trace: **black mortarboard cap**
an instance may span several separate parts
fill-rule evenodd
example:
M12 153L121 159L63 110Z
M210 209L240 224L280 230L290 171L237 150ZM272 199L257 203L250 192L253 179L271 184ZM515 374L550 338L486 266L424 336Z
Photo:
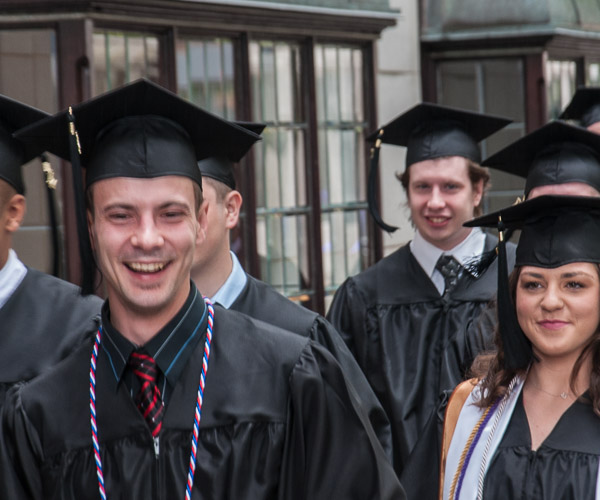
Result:
M154 83L141 79L72 107L19 131L16 136L33 150L51 152L72 162L74 189L77 212L77 223L82 264L82 292L90 294L93 290L93 260L87 231L80 166L86 167L86 181L87 187L99 180L118 177L151 178L170 175L186 176L201 185L201 174L196 161L213 156L222 156L232 161L238 161L260 137L249 130L209 113Z
M600 136L581 127L575 126L559 121L553 121L512 143L483 161L482 165L526 178L525 195L528 196L531 190L536 187L574 182L581 182L589 185L600 191Z
M12 185L19 194L24 194L24 185L21 170L21 166L34 158L37 154L34 150L28 149L18 140L13 137L13 133L19 129L49 116L48 114L40 110L17 101L6 96L0 95L0 178Z
M554 268L574 262L600 263L600 197L546 195L537 197L477 218L464 224L469 227L497 227L501 232L505 229L520 229L521 233L516 252L515 266L531 266L547 268ZM520 328L508 286L506 261L501 262L505 244L501 241L498 247L499 256L498 277L498 315L499 327L504 349L504 363L508 369L524 369L532 359L531 345Z
M196 161L213 156L222 156L232 161L238 161L260 137L249 130L214 115L152 82L142 79L72 107L72 113L81 148L80 161L86 172L87 185L101 179L113 177L140 177L147 178L168 175L182 175L202 183ZM28 145L41 151L45 150L72 161L69 134L69 111L64 111L18 132L18 137Z
M232 189L236 189L236 182L234 172L234 162L223 156L212 156L199 161L198 166L203 177L208 177L216 180L226 185ZM266 125L261 123L243 122L237 121L236 124L253 132L260 136Z
M425 160L448 156L462 156L480 164L481 158L478 143L510 123L509 119L449 107L431 103L420 103L397 117L370 135L366 140L373 142L379 137L383 143L407 147L406 166L408 167L414 163Z
M586 127L600 121L600 87L579 87L573 97L571 101L558 118L566 120L579 120L581 126Z
M407 147L406 158L406 169L415 163L425 160L451 156L461 156L479 164L482 159L478 143L482 140L509 124L511 120L505 118L458 109L431 103L421 103L400 115L367 137L367 141L375 142L370 169L368 193L370 210L377 223L384 229L390 232L396 229L384 223L378 213L375 196L379 148L381 143Z

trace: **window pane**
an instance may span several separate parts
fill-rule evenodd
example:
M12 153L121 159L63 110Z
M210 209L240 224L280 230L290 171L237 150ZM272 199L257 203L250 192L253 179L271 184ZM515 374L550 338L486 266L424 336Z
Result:
M306 293L310 296L309 283L308 248L306 236L307 229L305 216L286 216L278 214L265 214L259 211L257 218L258 251L261 261L261 277L282 293L289 296L295 296Z
M523 67L520 59L499 59L480 62L484 107L486 113L506 117L520 123L524 124L524 118L525 100L523 84Z
M281 44L276 45L275 59L276 69L274 76L277 88L276 96L278 105L277 118L279 122L291 122L294 120L295 90L295 63L294 59L295 53L291 47Z
M276 104L277 99L276 90L275 71L274 48L274 44L270 42L251 43L251 45L256 48L257 54L256 60L252 60L253 89L255 93L255 101L254 112L265 122L275 123L277 121Z
M331 212L322 215L322 243L324 275L325 279L324 285L327 293L333 293L337 287L349 276L355 275L365 268L368 258L368 248L366 236L367 215L365 210L353 210L345 212Z
M212 39L183 39L178 39L176 49L177 71L178 94L188 99L203 108L222 117L229 119L235 119L234 73L233 62L233 46L231 40L218 38Z
M267 124L262 141L253 148L256 154L255 179L257 206L257 244L261 265L261 277L288 296L311 295L307 225L305 134L307 124L302 113L303 105L300 89L300 51L298 45L271 41L253 41L250 45L250 64L252 87L254 120Z
M97 95L140 78L145 77L153 81L157 81L159 72L159 42L155 36L131 32L117 32L106 30L96 30L93 35L94 55L94 85L93 94Z
M143 37L145 46L144 48L145 66L145 77L153 81L158 82L160 70L159 67L159 41L157 37Z
M367 228L364 209L366 208L364 134L366 125L363 110L363 75L362 52L358 48L328 44L315 46L315 71L316 77L320 178L322 214L321 229L324 279L326 294L330 295L350 275L354 275L365 268L368 261Z
M575 61L565 61L549 60L546 64L547 97L548 107L548 119L557 118L568 103L575 91L576 65Z
M110 65L107 53L107 38L104 34L94 33L93 36L94 71L94 92L97 94L105 93L109 87L109 77L108 68Z
M129 61L128 74L128 80L133 81L145 76L146 71L146 46L143 38L139 37L127 37L127 52Z
M120 86L127 82L126 69L127 71L127 65L126 40L125 35L119 34L107 35L108 45L107 57L108 55L109 81L110 88L115 88Z
M438 67L438 103L467 110L478 111L478 104L477 73L476 75L477 64L470 61L454 61L440 63Z
M586 86L600 86L600 63L594 62L589 64L588 65L586 77Z
M322 46L324 65L322 69L322 86L324 95L325 115L326 119L337 122L340 122L339 99L339 95L338 88L339 80L337 51L336 47L326 46Z

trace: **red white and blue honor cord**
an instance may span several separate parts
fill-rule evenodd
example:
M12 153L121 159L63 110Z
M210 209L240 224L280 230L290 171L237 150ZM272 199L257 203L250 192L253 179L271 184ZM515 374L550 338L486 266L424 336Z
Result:
M205 297L204 300L208 309L208 325L205 340L202 364L202 369L199 384L196 403L191 447L189 467L186 486L185 499L190 500L192 491L196 466L196 460L199 428L203 398L203 394L211 347L214 316L214 309L212 304L209 299ZM96 418L96 397L95 393L96 379L96 365L101 339L101 327L97 332L90 362L90 414L92 437L98 482L99 493L102 500L107 500L104 482L103 469L99 446L97 425Z

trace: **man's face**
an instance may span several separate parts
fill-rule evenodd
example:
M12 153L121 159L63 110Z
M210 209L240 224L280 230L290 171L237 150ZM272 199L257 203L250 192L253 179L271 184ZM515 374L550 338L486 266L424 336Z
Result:
M452 156L421 161L410 166L410 179L408 187L408 201L413 222L425 240L441 249L446 250L452 249L467 237L471 229L463 227L462 223L474 217L474 210L480 202L483 194L483 180L473 185L468 175L467 161L464 157Z
M89 217L90 232L97 262L106 284L112 312L121 311L128 313L142 314L146 317L164 314L168 316L176 313L185 301L189 292L190 270L196 245L200 244L204 237L202 209L198 213L195 208L193 181L182 176L167 176L150 179L138 179L122 177L101 180L91 185L94 211L93 217Z

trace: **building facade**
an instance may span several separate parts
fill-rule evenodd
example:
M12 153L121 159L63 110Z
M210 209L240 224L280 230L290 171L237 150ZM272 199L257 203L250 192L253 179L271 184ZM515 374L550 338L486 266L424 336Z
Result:
M52 113L140 77L149 78L218 115L231 119L266 123L263 139L237 168L238 184L244 198L243 218L231 244L247 270L306 306L324 313L337 286L348 276L356 274L406 241L413 235L402 189L394 174L404 169L403 148L382 147L379 178L381 209L384 220L401 228L392 235L383 234L373 225L366 208L366 185L369 151L364 139L367 133L422 100L511 117L514 123L482 145L484 157L557 115L579 84L600 84L600 6L590 0L506 0L492 3L479 0L93 0L0 0L0 92ZM24 263L48 272L51 266L48 207L40 165L37 159L25 168L29 212L14 244ZM60 250L61 276L78 283L78 256L69 165L51 158L59 180ZM522 189L522 180L493 172L493 187L486 199L486 210L511 202Z
M363 137L377 125L375 85L376 42L384 28L395 25L399 13L382 0L283 2L169 0L69 1L0 1L0 92L52 113L141 77L149 78L208 110L229 119L266 123L263 139L238 167L238 184L244 198L242 222L231 244L247 270L305 305L324 312L327 298L346 277L363 269L382 255L381 238L367 216L365 198L367 152ZM47 212L39 161L26 168L29 213L14 245L24 262L47 271L49 265ZM53 159L60 182L63 277L78 282L78 257L69 166Z

